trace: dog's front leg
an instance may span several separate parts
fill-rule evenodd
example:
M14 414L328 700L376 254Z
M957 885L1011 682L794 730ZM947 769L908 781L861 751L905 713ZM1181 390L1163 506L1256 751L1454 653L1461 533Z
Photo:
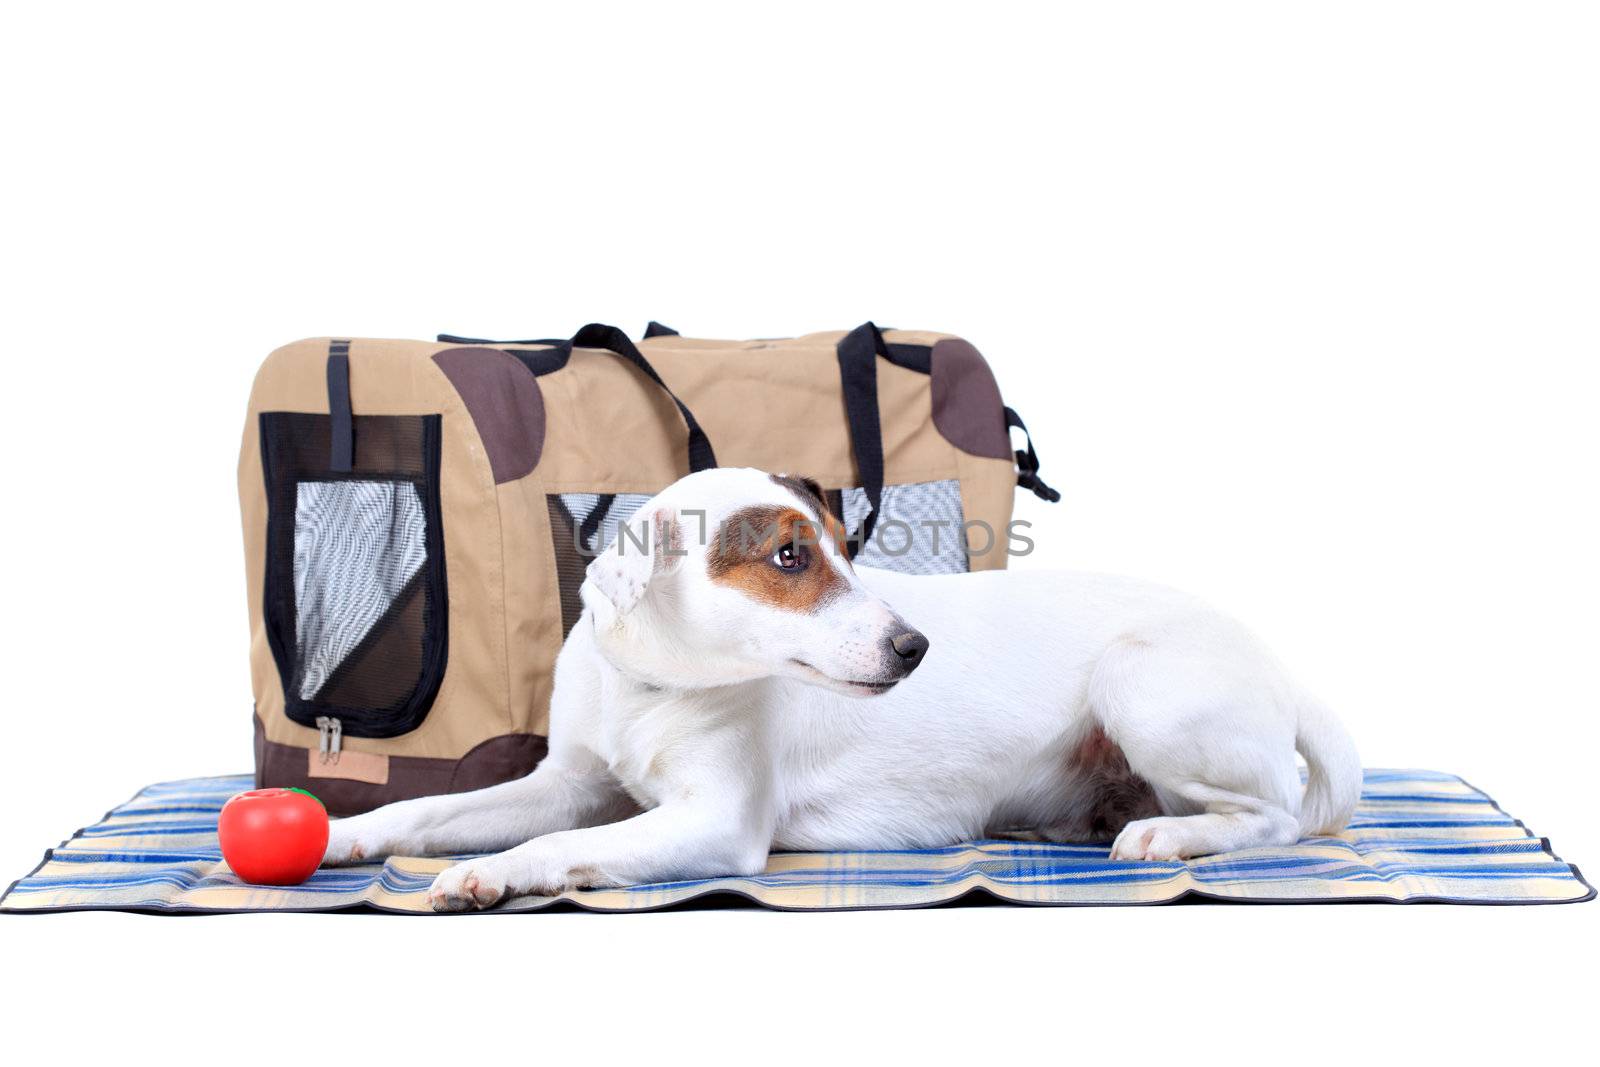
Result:
M656 807L623 821L549 833L499 854L463 862L439 874L428 897L435 910L451 911L490 906L507 897L530 894L553 895L569 889L753 873L763 869L776 822L771 803L771 773L754 723L737 707L707 710L692 699L674 708L670 702L653 712L658 730L639 753L644 772L629 788L658 801Z
M365 814L333 821L323 865L359 862L393 854L424 855L432 853L485 851L509 846L544 834L628 817L638 809L597 762L581 754L569 753L548 759L522 779L471 792L420 798L394 803Z
M772 833L770 821L757 818L743 805L730 806L688 799L668 803L622 822L546 835L505 852L460 863L440 873L429 892L429 902L438 912L490 907L504 898L529 894L554 895L569 889L757 873L764 868Z

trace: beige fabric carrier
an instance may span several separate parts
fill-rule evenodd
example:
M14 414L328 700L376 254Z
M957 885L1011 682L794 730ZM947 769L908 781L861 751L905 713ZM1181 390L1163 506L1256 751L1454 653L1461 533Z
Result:
M1030 445L1014 452L1009 430L1020 426L975 347L947 334L864 327L782 340L728 341L683 338L654 323L637 345L613 327L587 326L570 341L307 339L273 351L255 377L238 468L249 596L257 784L305 787L342 815L399 799L476 788L525 775L544 756L554 660L578 613L583 568L641 503L689 471L719 464L806 475L820 482L858 544L857 562L921 574L1004 567L1015 485L1052 499Z

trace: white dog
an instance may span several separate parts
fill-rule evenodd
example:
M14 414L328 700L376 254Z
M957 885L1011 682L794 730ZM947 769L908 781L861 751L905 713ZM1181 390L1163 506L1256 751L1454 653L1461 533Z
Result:
M438 911L486 907L512 895L760 872L770 850L918 848L1017 831L1059 842L1111 841L1114 860L1168 860L1255 846L1282 845L1344 827L1358 798L1362 775L1354 746L1330 712L1296 686L1246 629L1185 595L1131 580L1063 573L998 571L927 578L853 567L842 552L842 529L809 482L746 469L716 469L686 477L646 503L586 572L583 613L557 659L548 756L529 777L478 791L402 802L334 823L325 862L335 864L391 854L497 852L443 870L428 894ZM1296 749L1310 766L1303 793Z

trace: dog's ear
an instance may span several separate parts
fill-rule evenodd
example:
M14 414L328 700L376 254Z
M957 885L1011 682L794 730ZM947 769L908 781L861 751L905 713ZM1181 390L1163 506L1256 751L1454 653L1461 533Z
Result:
M828 498L816 480L805 476L789 474L773 475L774 480L788 488L800 497L816 506L820 512L827 514L832 513Z
M629 613L640 603L653 580L674 570L685 553L679 525L670 510L662 508L645 514L635 516L619 527L615 542L588 564L582 592L585 602L593 606L589 593L591 589L602 597L618 615Z

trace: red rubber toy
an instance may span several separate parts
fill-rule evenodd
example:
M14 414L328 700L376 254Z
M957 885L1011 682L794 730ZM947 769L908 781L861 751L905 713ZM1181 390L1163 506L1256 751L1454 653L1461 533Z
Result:
M231 869L245 882L261 885L292 886L304 882L317 869L325 853L329 835L329 819L324 805L313 795L301 789L270 788L246 791L230 798L221 809L217 828L222 854Z

